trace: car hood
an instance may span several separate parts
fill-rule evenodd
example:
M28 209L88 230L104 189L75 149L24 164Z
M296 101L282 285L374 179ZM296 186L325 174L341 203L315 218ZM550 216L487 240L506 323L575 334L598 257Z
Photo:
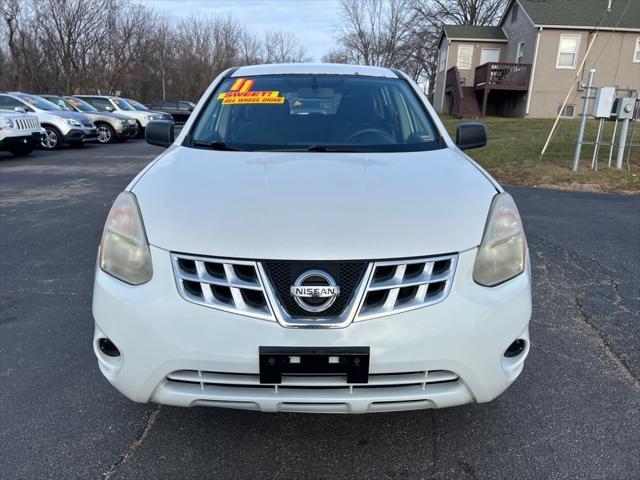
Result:
M328 260L397 258L432 255L463 251L480 243L492 197L497 193L492 183L464 156L450 149L422 152L393 153L255 152L227 152L179 147L173 147L140 178L132 190L138 199L149 242L166 250L213 256L256 259Z
M75 119L81 123L86 122L91 122L91 119L86 115L82 113L66 111L62 110L56 111L47 111L41 110L36 113L46 115L50 115L54 117L60 117L70 119Z

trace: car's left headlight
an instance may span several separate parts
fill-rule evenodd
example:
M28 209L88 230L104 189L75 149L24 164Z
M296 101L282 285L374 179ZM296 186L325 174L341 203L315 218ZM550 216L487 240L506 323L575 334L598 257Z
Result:
M70 125L75 126L81 126L81 123L78 121L74 119L67 119L67 123Z
M14 123L12 119L0 119L0 130L5 128L9 128L10 129L14 128Z
M478 250L474 266L473 277L475 282L484 286L492 287L502 283L522 273L525 269L526 253L526 240L519 212L512 197L508 193L504 192L495 196L491 205L481 244Z
M153 271L150 251L142 218L135 195L130 192L122 192L116 199L110 211L104 228L100 247L99 264L101 269L107 273L129 284L138 285L148 282L152 277Z

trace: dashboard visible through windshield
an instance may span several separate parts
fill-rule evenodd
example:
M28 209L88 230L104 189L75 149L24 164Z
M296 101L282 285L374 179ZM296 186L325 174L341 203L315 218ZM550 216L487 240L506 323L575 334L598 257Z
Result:
M192 130L189 146L224 150L345 151L390 152L434 150L442 146L438 132L422 103L408 83L401 79L339 75L265 75L250 77L225 79L210 98Z

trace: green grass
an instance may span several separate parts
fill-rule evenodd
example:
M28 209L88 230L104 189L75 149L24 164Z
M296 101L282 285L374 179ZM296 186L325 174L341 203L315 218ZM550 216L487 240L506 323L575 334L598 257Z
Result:
M632 148L628 166L626 162L626 148L623 169L618 171L615 167L617 147L613 149L612 168L608 168L609 146L604 146L600 148L598 171L590 169L594 147L590 145L583 146L579 171L571 172L579 121L571 119L562 119L543 159L539 160L540 153L554 120L550 119L535 119L488 117L481 120L487 125L489 142L486 147L469 151L469 155L477 161L502 183L510 185L530 185L577 190L629 193L640 193L640 147ZM594 120L588 120L585 140L593 141L596 137L598 122ZM451 135L455 138L455 130L460 120L452 117L443 116L443 121ZM605 141L610 142L613 131L613 122L606 122L603 137ZM640 128L636 128L634 143L640 143ZM627 141L631 140L633 125L631 123ZM620 131L619 123L616 141Z

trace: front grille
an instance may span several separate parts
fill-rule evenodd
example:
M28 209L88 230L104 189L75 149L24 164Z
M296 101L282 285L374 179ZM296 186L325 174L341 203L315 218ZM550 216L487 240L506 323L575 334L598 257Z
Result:
M250 261L212 258L172 253L171 256L178 289L182 297L191 302L217 309L257 318L274 321L288 327L345 327L353 321L362 321L408 311L442 302L448 295L452 285L458 258L457 254L415 259L368 262L363 261ZM291 294L291 288L302 274L313 270L321 270L333 278L340 291L333 304L321 312L310 312L302 308Z
M379 374L370 374L368 384L347 384L346 375L301 375L283 374L281 384L261 384L259 374L246 374L211 372L196 370L182 370L173 372L166 377L167 381L199 385L203 389L207 386L234 388L252 388L272 390L276 394L290 389L303 390L343 390L350 393L377 388L383 388L392 389L413 386L424 389L430 384L456 382L460 377L451 371L440 370Z
M366 290L365 297L356 320L365 320L410 310L438 303L445 299L450 290L457 262L457 255L446 256L400 261L392 261L376 262Z
M256 263L248 261L216 259L179 254L172 254L173 267L179 291L183 298L192 302L225 311L268 320L275 320L267 300L262 282L258 273Z
M34 118L21 118L16 120L15 121L15 125L18 130L28 130L39 129L40 127L38 120Z
M277 262L267 261L262 264L279 303L288 315L293 318L326 318L339 317L351 303L357 288L361 282L367 266L367 262ZM299 306L290 292L291 287L298 277L309 270L321 270L331 275L340 289L340 294L329 308L321 312L308 312Z

